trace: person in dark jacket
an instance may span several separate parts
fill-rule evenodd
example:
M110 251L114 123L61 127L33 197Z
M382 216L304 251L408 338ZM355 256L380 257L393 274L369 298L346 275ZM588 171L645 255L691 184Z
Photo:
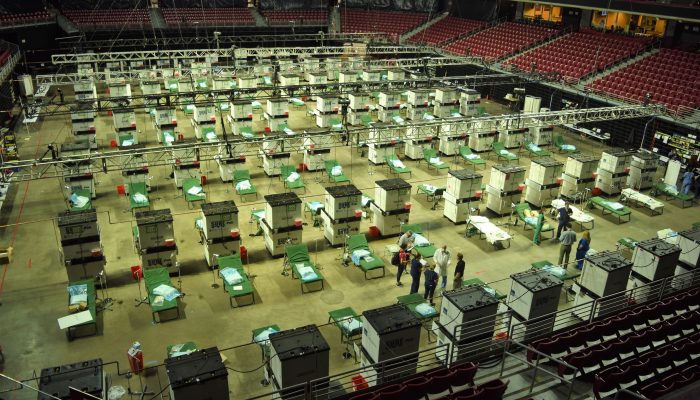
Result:
M425 290L424 299L429 300L431 305L435 306L433 300L435 290L438 282L439 276L434 270L435 268L433 264L427 267L424 273L424 280Z
M409 254L406 248L405 244L400 247L399 256L399 262L398 269L396 277L396 286L404 286L401 282L401 277L405 270L408 264L409 260Z
M573 210L567 205L566 205L558 210L559 214L558 222L558 226L556 234L553 239L559 240L562 229L570 223L571 219L571 215L573 214Z
M453 280L453 289L457 289L462 287L462 283L464 279L465 263L463 258L463 254L461 252L457 254L457 262L455 268Z
M410 291L410 294L417 293L419 289L421 272L423 266L420 253L416 253L416 254L411 262L410 273L412 280Z

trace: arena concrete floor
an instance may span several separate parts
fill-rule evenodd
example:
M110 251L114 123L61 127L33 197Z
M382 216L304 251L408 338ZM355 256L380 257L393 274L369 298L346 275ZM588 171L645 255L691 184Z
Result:
M341 265L341 249L331 248L306 214L303 238L325 278L325 290L302 295L298 281L282 274L282 259L270 258L261 237L248 237L257 227L250 219L251 209L264 207L262 195L284 191L280 178L267 178L257 158L249 156L244 167L250 170L261 197L242 202L230 183L221 183L215 161L202 163L203 174L207 176L207 201L234 200L239 208L239 225L250 258L245 270L253 277L257 303L241 308L230 308L227 294L212 287L215 275L207 267L194 221L200 212L189 208L170 176L169 167L151 168L152 209L169 208L173 214L182 275L172 279L183 291L181 319L154 325L148 305L134 306L140 290L131 276L130 267L139 263L130 232L134 223L127 198L118 195L115 187L123 182L119 172L96 173L97 198L92 203L97 210L107 267L108 284L106 290L98 290L98 297L113 299L98 316L98 335L68 341L55 320L66 315L66 274L59 255L56 215L67 208L63 182L56 178L13 183L2 208L2 229L0 243L14 245L13 263L3 267L0 288L0 342L6 359L1 372L19 380L37 376L41 368L97 358L118 363L105 366L115 383L140 390L139 377L125 378L128 367L126 351L135 340L142 344L147 367L163 364L167 345L193 340L199 348L218 346L227 358L231 398L243 398L265 393L271 389L260 385L262 376L260 348L250 343L252 329L275 323L285 330L316 323L331 347L330 360L331 375L359 367L352 359L343 359L338 328L328 324L328 311L349 306L360 312L396 303L396 296L408 294L410 277L403 276L404 287L395 286L394 269L383 247L396 242L396 237L373 240L369 244L388 266L386 277L367 281L359 269ZM462 251L466 261L466 278L478 277L502 293L509 291L511 274L527 270L533 260L557 260L559 243L547 239L541 246L532 245L532 231L507 225L508 217L491 217L513 235L511 248L498 249L477 237L465 238L465 224L456 225L442 216L442 205L434 212L424 195L416 195L416 186L422 183L445 185L446 172L428 171L425 163L407 162L413 173L408 181L413 187L410 222L421 224L427 237L437 245L446 244L453 255ZM659 229L683 230L700 219L696 206L682 209L677 203L667 202L662 216L653 216L646 210L634 208L630 222L620 224L596 210L591 247L597 250L614 249L616 240L627 235L643 240L655 236ZM34 158L44 153L47 144L71 141L69 115L45 118L18 131L17 138L22 159ZM386 167L372 166L351 147L337 146L329 156L338 160L354 185L367 194L374 194L374 181L392 177ZM299 194L303 201L322 200L327 180L322 173L303 172L308 191ZM106 149L114 135L110 116L101 115L96 123L100 148ZM557 129L568 141L588 153L600 153L606 146ZM142 133L140 141L155 146L155 131L148 115L139 112L137 124ZM157 393L166 386L164 367L155 368L141 380ZM303 110L291 110L290 125L294 130L315 125ZM489 114L507 113L505 106L482 99ZM180 110L178 119L186 137L194 137L193 130ZM20 399L37 397L25 388L7 397ZM491 157L483 173L486 184L494 161ZM422 330L422 348L434 347ZM530 159L522 152L519 164L529 168ZM360 231L367 232L372 219L364 219ZM302 153L292 156L293 165L302 163ZM572 306L562 293L560 308ZM454 168L465 168L465 164L446 159ZM10 383L0 379L0 390L10 389ZM565 162L565 156L556 153L555 158ZM264 122L256 122L257 131L262 129ZM548 215L547 222L556 224Z

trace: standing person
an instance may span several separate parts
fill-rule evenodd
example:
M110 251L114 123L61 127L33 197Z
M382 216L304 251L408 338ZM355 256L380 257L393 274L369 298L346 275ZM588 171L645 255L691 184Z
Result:
M447 249L447 245L444 245L435 251L434 256L435 265L439 268L439 274L441 277L441 289L445 291L446 287L448 274L448 267L450 262L450 258L451 254Z
M681 192L684 194L688 194L690 191L693 182L694 176L693 172L691 170L687 170L683 175L682 186Z
M465 263L463 259L463 253L457 253L457 261L454 274L453 281L453 289L457 289L462 287L463 277L464 277Z
M433 300L435 289L436 289L439 276L434 270L435 266L431 265L427 267L424 273L425 283L424 281L425 289L424 299L429 300L431 305L434 306Z
M576 261L577 263L576 268L580 270L583 269L583 260L585 257L587 252L589 251L591 238L590 237L590 232L587 230L582 233L582 237L579 242L576 253Z
M560 236L563 228L570 223L570 217L573 213L573 210L567 205L566 205L558 210L559 214L558 222L558 226L556 234L553 239L560 240Z
M569 224L564 227L562 235L560 241L561 242L559 255L559 259L558 264L563 265L565 269L567 263L568 265L572 247L572 246L576 241L576 234L571 228L571 224Z
M402 275L407 267L409 259L409 254L406 250L406 245L401 245L399 253L399 261L396 279L396 285L400 287L404 285L400 281Z
M533 236L533 242L534 244L539 246L541 242L541 233L544 223L544 215L543 213L539 213L538 217L537 215L537 220L535 230Z
M419 288L420 282L420 277L422 266L421 257L420 253L416 253L416 254L411 262L410 273L412 280L410 291L410 294L417 293Z

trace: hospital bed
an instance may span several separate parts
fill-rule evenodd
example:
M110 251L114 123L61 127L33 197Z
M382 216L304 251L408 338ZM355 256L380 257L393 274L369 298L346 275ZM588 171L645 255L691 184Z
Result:
M364 273L365 279L371 279L384 277L386 272L384 261L375 254L368 245L365 235L363 233L352 235L347 239L347 250L351 257L353 264L359 267ZM368 257L354 257L354 252L363 250L369 252ZM373 278L368 278L368 273L375 270L381 270L381 275Z
M560 135L554 135L553 138L553 144L560 152L565 153L574 153L578 152L578 151L574 145L572 145L565 143L563 137Z
M523 230L526 231L528 226L532 228L532 229L536 229L537 225L536 217L529 217L530 219L526 216L526 212L528 213L532 211L528 203L520 203L515 206L515 210L517 214L519 220L523 222ZM555 231L553 226L548 223L544 223L541 230L541 234L546 233L551 233L550 239L554 236ZM536 219L533 223L532 218ZM516 224L517 226L517 219Z
M400 161L396 155L388 155L384 156L385 162L388 167L390 171L398 175L407 173L411 178L411 168L407 167Z
M68 305L70 306L71 295L70 294L70 288L80 285L86 285L86 293L87 295L86 299L87 307L86 311L90 313L92 320L90 321L68 327L66 333L68 340L73 340L74 338L86 336L96 335L98 332L96 304L96 293L94 279L87 279L89 280L84 280L69 282L68 287L69 294L68 295Z
M314 291L324 290L324 279L318 270L316 266L312 263L309 254L307 244L289 244L285 246L285 271L288 266L291 270L293 279L299 278L302 294ZM306 286L306 291L304 290Z
M428 342L431 342L431 321L438 316L438 311L432 306L428 302L421 294L417 293L410 294L401 296L397 296L398 303L406 306L421 322L423 327L428 332Z
M414 240L414 246L409 250L414 250L418 253L425 259L433 257L436 250L436 248L433 244L429 242L422 245L416 242L415 236L419 235L428 241L422 234L422 227L418 224L402 224L402 232L412 231L414 235L413 242Z
M540 147L533 143L526 140L523 147L527 150L530 157L530 158L543 157L547 157L551 156L551 153L547 151L540 148Z
M266 212L265 209L260 209L252 208L251 211L250 221L252 224L253 220L256 223L257 227L256 233L253 233L249 235L251 236L260 236L264 233L263 232L261 224L261 220L266 217L265 216Z
M571 220L579 224L582 229L587 229L589 230L594 228L594 217L590 214L572 205L569 205L572 211ZM561 199L553 199L551 203L551 211L552 215L558 218L558 210L566 205L565 201ZM590 224L590 227L587 227L586 224Z
M184 197L188 204L188 207L192 206L193 208L195 202L200 201L206 201L206 195L201 185L200 179L194 178L188 178L183 181L182 189Z
M361 338L362 332L362 322L360 317L351 306L327 312L329 316L328 322L333 324L339 329L341 338L341 343L345 345L346 349L342 356L345 358L350 358L350 345ZM355 359L357 362L357 354L355 354Z
M92 209L91 197L92 193L89 189L76 189L72 191L72 192L68 202L69 204L69 210L72 212L84 211L85 210ZM84 204L78 204L72 201L73 196L85 202Z
M507 295L500 292L492 288L480 279L478 278L469 278L471 279L466 279L462 282L463 287L469 285L476 285L484 287L487 291L492 293L496 298L496 299L500 301L506 299Z
M607 200L599 196L595 196L590 198L588 203L588 207L592 209L596 207L601 208L603 216L607 214L606 213L615 215L618 219L618 224L622 222L622 217L627 217L627 221L631 221L631 210L623 205L617 202Z
M145 182L137 182L133 183L127 183L127 191L129 199L130 209L135 210L141 208L150 208L150 200L148 194L147 186ZM142 196L138 196L139 193Z
M503 160L507 162L514 161L518 162L519 158L516 154L509 152L501 142L492 142L492 152L497 155L497 160Z
M682 209L692 205L694 198L692 194L684 194L678 191L675 185L669 185L662 181L657 182L651 192L651 195L656 196L663 194L667 200L671 199L680 200Z
M304 212L308 213L313 222L313 227L323 227L323 222L321 216L321 211L325 208L323 203L319 201L310 201L308 202L304 202Z
M219 276L222 278L224 291L229 294L230 306L234 308L234 304L239 307L255 303L255 295L252 283L244 270L240 256L237 255L233 256L218 257L219 271ZM227 273L226 269L231 269L237 271L241 279L240 281L229 284L225 277Z
M265 386L269 384L268 378L271 374L269 363L271 348L269 339L269 335L273 333L280 332L281 328L277 324L272 324L257 328L252 330L252 343L259 345L261 350L261 359L263 363L265 371L261 383Z
M250 174L248 170L235 170L233 173L233 184L236 192L240 197L242 201L245 195L254 195L258 198L257 190L251 180ZM245 187L246 181L249 187Z
M471 149L467 146L459 146L459 154L461 158L465 160L469 163L476 168L476 167L481 166L486 166L486 161L480 158L480 155L473 153Z
M664 203L661 202L651 197L641 193L631 188L626 188L622 190L620 198L620 202L625 203L630 203L634 204L638 207L643 206L649 209L652 213L652 215L661 215L664 210Z
M368 196L363 193L361 196L361 205L363 212L363 219L364 217L366 219L370 217L370 205L374 203L374 199L372 197Z
M161 268L144 269L143 274L145 287L148 294L148 299L152 314L152 319L154 323L166 321L166 320L177 319L180 317L179 304L179 296L171 300L163 300L162 304L154 304L157 296L153 291L161 285L173 287L170 278L167 268L159 267Z
M450 170L450 165L440 159L438 155L436 150L431 148L424 148L423 151L423 157L428 165L428 169L435 168L438 172L443 169Z
M191 341L186 342L172 345L168 345L166 348L166 353L168 358L176 357L189 354L194 352L198 350L197 345Z
M420 184L417 188L416 194L422 193L426 195L427 200L433 202L433 206L431 209L435 209L438 202L442 197L446 189L445 187L437 187L433 185L429 184Z
M631 237L623 237L616 242L616 250L620 250L621 248L625 248L631 251L634 251L639 241Z
M540 261L532 262L531 265L533 269L538 270L544 270L562 280L565 283L562 287L567 296L567 300L569 300L569 296L568 291L573 285L574 280L576 280L581 274L580 270L576 270L576 272L570 272L569 269L562 267L558 267L553 263L547 260L542 260ZM567 287L567 281L569 284Z
M350 182L350 180L342 171L342 166L335 160L324 160L324 164L325 170L331 182L335 183ZM339 166L339 174L333 176L333 169ZM338 171L338 169L335 170Z
M280 169L280 175L286 188L291 190L298 189L303 189L306 193L305 185L301 176L296 170L295 166L287 165L283 165Z
M481 216L470 216L467 220L466 233L464 234L468 237L472 236L474 233L478 233L480 238L485 240L495 246L500 243L503 248L509 248L512 237L506 232L491 222L487 217Z

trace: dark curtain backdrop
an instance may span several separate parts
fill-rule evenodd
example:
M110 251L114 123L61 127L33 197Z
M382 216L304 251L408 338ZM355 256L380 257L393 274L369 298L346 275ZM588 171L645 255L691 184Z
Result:
M427 12L436 11L439 1L437 0L345 0L346 7L357 8L406 11L421 12Z
M39 11L44 9L44 2L41 0L0 0L0 14L5 13L21 13Z
M317 9L323 9L328 8L328 0L260 0L259 5L259 9L268 10L272 9L277 10Z
M150 5L149 0L114 0L106 1L84 0L64 0L60 2L62 9L80 9L84 10L99 9L131 9L136 7L141 8L146 8Z
M201 8L201 7L208 8L225 8L238 7L243 8L247 7L247 0L160 0L161 7Z
M469 19L490 21L496 19L498 15L499 2L494 0L477 0L461 1L457 0L452 2L452 15Z

